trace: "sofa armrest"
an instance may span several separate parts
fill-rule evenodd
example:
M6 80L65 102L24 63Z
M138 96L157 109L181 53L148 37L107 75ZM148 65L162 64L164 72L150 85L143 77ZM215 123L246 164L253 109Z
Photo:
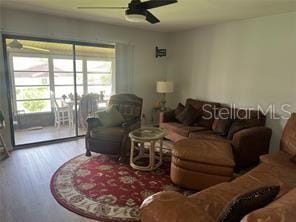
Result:
M145 199L142 204L140 208L140 214L141 222L198 222L203 221L214 222L213 218L209 215L204 210L193 203L190 199L179 193L174 191L163 191L165 192L160 192L153 195Z
M269 146L272 133L272 129L265 127L254 127L250 128L241 130L234 134L232 142L235 159L236 165L239 168L243 168L248 167L258 162L260 155L265 154L269 152Z
M175 110L169 110L171 111L161 112L160 111L160 115L159 122L161 123L170 122L174 122L176 121L175 116Z

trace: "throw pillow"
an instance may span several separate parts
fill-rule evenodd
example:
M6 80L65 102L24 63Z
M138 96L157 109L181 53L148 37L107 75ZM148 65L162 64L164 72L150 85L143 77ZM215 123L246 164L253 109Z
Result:
M97 112L96 115L100 120L100 121L104 127L108 127L117 126L125 122L125 120L122 115L117 109L116 106L112 106L114 105L110 106L110 107L103 111Z
M232 140L235 133L243 129L247 128L246 123L246 121L242 120L234 120L231 125L227 135L227 139Z
M292 156L290 160L294 163L296 164L296 153L293 157Z
M185 108L185 106L183 104L179 103L178 104L178 105L174 112L175 116L177 116L181 113L182 113Z
M202 113L202 117L198 120L197 124L200 126L205 127L209 129L211 129L214 121L215 113L215 109L216 109L220 106L217 104L204 103L201 107Z
M230 109L227 107L220 107L219 109L215 110L214 115L215 113L214 123L213 121L212 127L212 131L221 136L226 137L234 120L231 118Z
M252 212L244 217L241 222L268 222L291 221L295 221L296 215L296 188L293 188L285 194L271 203L269 204L265 207Z
M265 186L267 187L262 187L247 193L238 196L233 199L224 209L221 213L218 219L219 222L236 222L241 221L242 218L249 213L255 210L263 207L273 201L278 194L280 190L280 186Z
M232 123L232 120L229 118L225 118L227 119L215 119L213 123L212 128L213 131L221 136L227 136L227 135Z
M200 118L202 114L199 110L196 110L193 106L189 104L185 108L177 117L176 115L176 119L185 125L187 125L188 126L193 124L196 120Z

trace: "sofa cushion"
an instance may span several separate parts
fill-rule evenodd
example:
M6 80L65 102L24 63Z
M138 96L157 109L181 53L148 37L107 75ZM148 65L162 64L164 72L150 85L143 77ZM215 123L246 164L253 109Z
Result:
M274 201L265 207L252 212L244 217L241 222L247 222L266 221L274 222L283 221L287 222L290 221L295 221L296 215L296 188L294 188L280 198Z
M141 222L199 222L203 221L204 222L216 222L216 220L212 218L210 214L207 214L205 210L201 208L197 207L187 198L183 195L175 191L167 191L165 192L159 192L146 198L142 204L140 208L141 208L141 214L140 216Z
M189 138L193 139L197 139L212 140L221 142L230 143L230 145L232 141L227 139L227 138L221 136L214 132L210 130L205 130L203 131L199 131L191 132L189 136Z
M191 132L194 132L206 130L206 128L205 127L195 126L186 126L181 123L175 122L169 122L165 123L160 123L160 127L172 132L175 132L185 137L188 137Z
M288 153L283 151L280 151L275 153L263 155L260 156L260 160L261 162L266 163L280 167L286 167L296 171L296 166L291 160L292 155Z
M294 172L295 170L290 169L285 167L281 167L274 165L262 163L256 167L252 170L244 175L237 178L231 182L232 186L236 186L243 190L250 191L248 190L259 188L257 187L273 185L280 186L281 188L278 198L286 193L292 188L296 186L296 176Z
M281 140L280 145L280 149L291 154L291 155L295 155L296 153L296 113L293 113L287 123L284 129Z
M185 108L185 107L182 103L178 103L178 105L176 109L174 111L175 117L179 115L181 113L182 113Z
M187 105L181 113L176 116L176 119L185 125L188 126L192 125L196 120L200 118L202 114L201 110L196 110L191 104Z
M91 138L93 138L108 141L121 142L124 131L124 129L119 127L107 127L109 128L102 127L98 127L91 130L90 133Z
M173 156L182 160L186 160L196 162L214 165L221 166L230 167L234 167L235 164L233 159L232 148L230 144L222 142L212 140L190 139L185 139L176 143L172 151Z
M220 103L211 102L199 100L191 99L187 99L186 103L186 107L189 104L193 106L194 108L198 110L202 110L202 114L201 118L197 121L198 125L205 127L206 127L209 129L211 129L214 119L214 112L215 108L220 107Z
M177 142L181 140L188 138L186 137L181 135L175 132L172 131L170 132L169 133L165 135L165 138L173 142Z
M241 220L244 216L251 212L255 210L263 207L272 202L279 192L280 188L279 186L266 186L268 187L264 187L258 188L254 190L240 195L234 198L224 209L221 213L218 219L219 222L237 222Z

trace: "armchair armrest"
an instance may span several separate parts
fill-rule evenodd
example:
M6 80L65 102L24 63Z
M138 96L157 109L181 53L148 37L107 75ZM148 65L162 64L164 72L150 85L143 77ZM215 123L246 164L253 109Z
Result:
M170 122L174 122L176 121L175 116L175 110L169 110L171 111L161 112L160 111L160 115L159 122L161 123Z
M101 123L99 119L94 117L90 117L86 119L87 123L87 130L88 132L92 129L96 127L101 126Z
M259 161L259 155L265 154L269 152L269 146L272 133L272 129L265 127L253 127L247 129L241 130L234 134L232 142L234 154L236 162L237 167L240 168L247 167Z
M166 191L164 192L160 192L153 195L145 199L142 204L140 208L140 217L142 222L195 222L204 221L213 222L214 220L199 206L194 204L190 199L179 193L174 191Z
M133 119L123 123L122 124L121 126L124 128L125 128L126 131L130 131L138 128L141 126L141 120L140 118L136 118L134 119Z

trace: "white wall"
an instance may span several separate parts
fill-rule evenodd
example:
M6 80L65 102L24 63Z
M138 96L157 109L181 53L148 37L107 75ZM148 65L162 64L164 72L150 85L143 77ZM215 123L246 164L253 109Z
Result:
M143 109L147 119L150 118L151 109L159 97L155 91L155 85L157 80L161 80L165 78L167 66L166 58L155 58L155 46L166 47L166 39L167 35L163 33L148 31L92 22L60 17L46 15L23 11L2 8L0 12L0 25L2 31L10 33L31 36L43 37L55 39L72 40L97 43L107 42L114 43L126 43L134 46L133 76L133 89L136 94L144 99L144 105ZM1 76L1 85L0 108L6 110L5 91L3 77L4 73L2 69Z
M272 103L276 104L277 112L281 115L279 108L281 104L288 103L292 105L292 110L296 111L296 13L289 13L278 15L251 19L218 25L204 27L190 31L185 32L175 33L170 36L170 41L168 63L168 79L173 80L176 84L176 92L169 97L171 104L174 105L179 101L184 102L186 98L190 97L203 99L225 103L234 103L241 107L254 107L258 104L266 105ZM272 143L271 148L273 151L277 149L282 127L280 121L273 120L269 120L267 124L273 129Z

